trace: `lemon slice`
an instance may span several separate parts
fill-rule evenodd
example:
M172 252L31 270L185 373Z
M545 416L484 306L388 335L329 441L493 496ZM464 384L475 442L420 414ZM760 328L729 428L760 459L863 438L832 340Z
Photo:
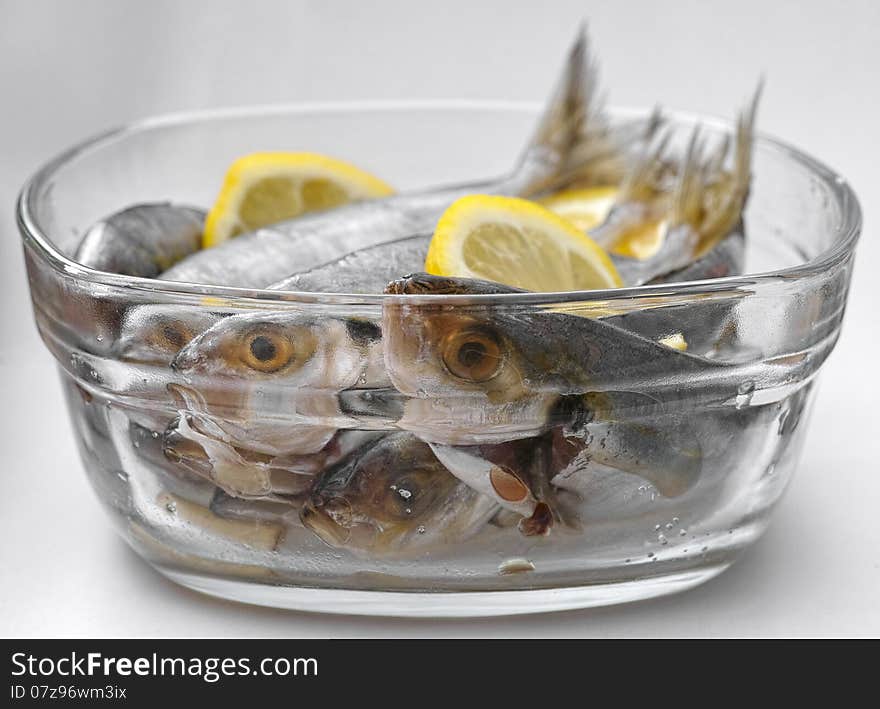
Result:
M662 246L666 231L666 224L664 220L659 219L646 222L630 229L610 248L611 252L620 256L644 260L654 256Z
M679 332L674 333L658 339L658 343L679 351L686 351L688 348L688 344L685 339L683 334Z
M543 197L538 202L570 222L580 230L586 232L602 223L614 205L618 192L617 187L593 187L587 188L566 190Z
M594 187L588 188L567 190L542 198L539 202L555 213L569 221L579 229L588 233L592 229L604 222L615 203L618 193L617 187ZM662 221L652 221L629 230L609 250L616 255L644 260L656 254L663 242L666 227Z
M534 291L564 291L598 289L622 286L622 282L607 253L581 230L541 205L519 198L479 195L471 195L458 200L449 207L439 221L429 246L425 264L425 271L437 275L486 279Z
M348 163L319 154L269 152L250 154L237 159L228 169L219 195L206 220L203 242L203 248L212 247L241 233L250 231L312 211L327 209L358 200L382 197L393 193L392 188L380 179Z

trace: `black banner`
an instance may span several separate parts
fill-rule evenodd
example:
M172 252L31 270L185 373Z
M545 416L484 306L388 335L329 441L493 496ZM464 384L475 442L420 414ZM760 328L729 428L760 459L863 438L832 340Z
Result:
M489 691L495 703L503 697L513 698L516 706L534 701L562 703L562 697L581 697L586 704L599 692L620 692L627 706L637 697L669 696L669 686L677 687L682 699L710 681L723 688L725 698L752 691L764 681L778 686L788 674L797 681L815 680L805 659L819 660L823 678L829 678L831 652L806 653L795 643L652 642L511 640L219 640L38 640L2 641L7 686L0 689L0 706L128 703L198 701L277 701L294 704L310 698L335 707L344 700L381 706L400 706L444 698L471 703Z

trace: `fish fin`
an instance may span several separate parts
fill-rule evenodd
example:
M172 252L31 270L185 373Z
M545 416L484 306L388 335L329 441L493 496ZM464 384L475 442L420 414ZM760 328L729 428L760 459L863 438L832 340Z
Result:
M628 169L624 172L614 205L603 223L590 231L590 236L608 251L630 234L662 223L668 210L668 200L665 196L664 178L671 167L666 155L672 135L671 129L663 129L659 118L650 120L650 133L646 132L643 137L642 147L631 161Z
M750 101L737 120L732 172L725 181L716 203L704 219L701 230L701 240L700 251L704 253L733 230L740 221L751 183L752 154L757 110L764 84L762 78Z
M576 178L587 180L592 170L607 165L608 161L616 158L619 151L611 136L601 97L598 90L598 70L596 62L590 55L586 27L582 24L569 51L561 77L539 120L537 129L523 152L510 180L509 191L525 196L538 194L559 188Z
M697 230L701 222L703 199L704 177L702 158L705 143L701 135L701 125L696 125L687 146L675 192L673 199L672 220L673 225L688 225Z
M752 150L756 112L763 86L762 80L748 105L737 120L731 170L727 173L724 169L730 148L730 138L725 138L710 156L704 160L704 142L698 137L699 127L694 132L684 161L675 196L673 224L688 224L698 235L698 242L694 256L699 257L706 254L718 243L735 229L741 220L751 181Z
M646 136L647 139L638 157L627 172L621 184L616 203L621 204L633 202L649 202L660 192L660 182L665 164L665 157L672 135L671 130L657 130L656 135Z

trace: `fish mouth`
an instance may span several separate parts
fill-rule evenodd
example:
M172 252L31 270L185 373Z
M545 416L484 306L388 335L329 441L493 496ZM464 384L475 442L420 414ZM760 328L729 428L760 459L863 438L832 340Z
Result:
M327 499L319 494L314 494L304 505L300 512L300 519L303 525L315 533L324 541L332 546L344 546L350 541L352 534L352 509L350 504L342 497L334 497Z
M314 533L326 543L334 547L347 547L370 548L375 541L378 531L374 524L356 517L352 506L346 499L339 496L326 497L316 492L305 502L300 512L300 520L305 527Z
M169 425L163 435L163 452L172 462L192 461L207 465L209 464L209 457L202 446L180 432L180 419L176 418Z
M195 338L180 349L172 358L169 365L172 371L179 373L184 373L191 372L197 369L206 362L206 356L198 348L192 347L193 342L200 338Z

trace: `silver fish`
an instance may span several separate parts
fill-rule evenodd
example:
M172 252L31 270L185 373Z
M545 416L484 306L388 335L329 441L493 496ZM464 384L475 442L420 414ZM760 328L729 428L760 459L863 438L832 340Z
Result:
M153 278L200 249L203 227L206 214L202 209L163 202L142 204L129 207L102 220L89 228L82 238L73 258L80 263L91 268L131 276Z
M424 442L407 433L396 433L384 437L368 449L337 468L328 470L319 481L301 511L301 523L330 545L363 552L378 553L413 551L460 542L474 535L495 515L499 507L493 500L476 492L448 472Z
M294 273L310 269L358 249L416 234L430 233L443 211L457 198L478 192L485 193L524 195L550 188L557 179L572 179L574 175L589 176L591 168L606 167L619 151L608 137L608 128L596 98L596 71L588 56L586 38L582 30L568 56L560 85L554 93L532 139L512 174L499 180L449 187L345 205L328 211L313 213L232 239L214 248L196 253L161 274L163 280L258 288L265 287Z
M423 269L432 235L429 233L407 237L362 248L308 270L293 274L289 277L269 286L270 290L347 293L380 293L391 280ZM628 148L650 137L656 130L662 119L656 112L647 119L629 122L610 129L613 140L621 149Z
M673 349L601 320L564 314L533 307L438 306L417 300L391 299L383 307L384 352L387 372L395 387L408 398L398 425L433 441L455 445L484 444L534 436L571 413L565 409L573 401L583 406L583 394L603 391L634 392L653 402L659 412L675 407L676 403L698 397L723 402L735 396L739 381L727 365ZM501 285L420 274L392 282L386 292L401 295L436 294L470 294L505 291Z
M169 384L170 391L180 400L179 408L211 419L223 432L222 439L231 444L268 455L307 454L319 452L341 428L352 422L340 409L337 393L357 386L387 386L379 326L369 320L285 312L260 313L229 316L194 339L179 352L172 363L172 370L185 381Z

